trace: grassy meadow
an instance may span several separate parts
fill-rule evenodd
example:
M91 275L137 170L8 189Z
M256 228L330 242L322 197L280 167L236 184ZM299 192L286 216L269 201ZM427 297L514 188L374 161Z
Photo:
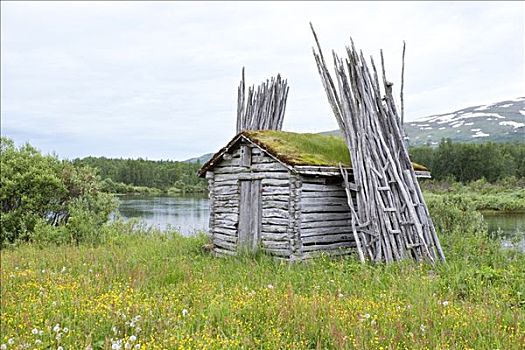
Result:
M131 226L117 222L112 228L116 232L105 243L95 246L85 244L56 247L30 244L2 250L1 349L337 349L523 349L525 345L525 254L512 250L501 250L498 242L474 231L461 233L459 226L441 239L448 258L447 264L429 265L410 262L385 265L362 265L352 258L338 259L322 258L304 263L284 263L263 255L252 257L214 258L204 249L206 237L185 238L175 233L131 233Z

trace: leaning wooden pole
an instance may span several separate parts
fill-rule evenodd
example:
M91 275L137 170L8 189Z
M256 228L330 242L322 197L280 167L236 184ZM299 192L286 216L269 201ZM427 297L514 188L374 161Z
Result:
M281 78L280 74L262 83L255 90L255 86L249 87L247 93L245 85L245 72L243 66L241 77L241 81L238 90L237 118L236 129L237 133L246 130L281 130L283 123L289 89L287 80Z
M361 261L379 261L390 262L410 258L420 261L434 262L445 258L425 203L404 143L401 119L397 112L392 91L392 83L386 79L384 59L381 51L381 80L372 58L370 68L362 53L356 50L353 41L346 48L346 59L341 59L334 51L333 58L335 73L333 78L328 69L316 33L311 25L315 41L314 56L325 91L337 121L342 131L351 155L353 180L341 167L349 204L352 209L352 230L357 247L358 254ZM353 209L353 199L355 197L357 210ZM350 186L352 180L356 185ZM357 192L353 196L351 191Z

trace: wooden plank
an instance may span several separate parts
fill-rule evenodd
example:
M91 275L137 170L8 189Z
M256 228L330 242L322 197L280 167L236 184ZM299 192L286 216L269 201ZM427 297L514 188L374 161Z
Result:
M251 170L255 172L284 172L288 173L289 171L288 169L281 164L277 162L272 162L274 163L264 163L254 164L251 166Z
M280 209L273 209L275 208L269 209L264 209L263 207L262 213L262 217L265 218L280 218L287 219L289 218L289 214L288 211Z
M288 237L287 233L283 233L267 232L263 230L261 233L261 237L262 241L289 241L289 237Z
M243 167L247 167L251 166L251 148L246 145L241 145L240 148L240 165Z
M263 224L262 227L262 231L267 232L286 233L287 231L288 226L286 225L277 225Z
M317 184L303 183L302 190L304 192L335 192L344 191L343 187L339 185L331 185Z
M263 209L279 209L288 210L289 206L289 203L287 202L278 201L268 200L264 200L263 203Z
M347 207L348 209L348 205L346 196L344 197L334 197L324 196L326 197L314 198L301 198L301 203L304 205L321 205L319 206L325 205L329 206L330 205L342 205Z
M219 233L220 234L232 236L236 237L237 235L237 231L235 228L227 227L216 225L212 230L213 234Z
M239 237L238 244L238 248L242 250L251 250L252 243L250 238L251 234L251 226L250 222L251 208L251 181L240 181L240 193L239 214L238 237Z
M346 193L343 189L342 191L336 191L320 192L322 191L316 192L302 192L301 197L302 198L324 198L328 196L334 198L342 198L346 199Z
M217 237L216 238L226 242L236 243L237 239L237 237L232 235L227 235L220 233L215 233L214 232L213 237Z
M290 224L290 220L288 219L277 218L273 218L263 217L262 220L262 224L277 225L279 225L286 226Z
M283 179L279 179L271 177L263 178L261 183L263 187L263 190L270 187L284 187L288 188L290 184L289 176Z

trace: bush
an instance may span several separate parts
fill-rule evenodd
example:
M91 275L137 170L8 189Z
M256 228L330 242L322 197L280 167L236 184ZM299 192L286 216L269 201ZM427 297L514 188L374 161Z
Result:
M2 170L0 178L0 208L1 212L0 245L11 244L20 241L49 241L57 243L73 242L78 243L87 239L91 241L99 228L108 221L109 215L116 207L116 201L112 196L101 191L102 185L100 179L92 168L84 166L75 166L68 161L61 161L52 155L43 155L29 144L17 148L11 140L2 137L1 142L0 162Z

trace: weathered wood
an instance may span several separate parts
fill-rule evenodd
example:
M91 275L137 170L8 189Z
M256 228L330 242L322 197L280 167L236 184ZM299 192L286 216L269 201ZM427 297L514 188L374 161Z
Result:
M267 232L263 230L261 233L261 239L264 241L284 241L288 242L289 240L289 238L287 234L285 233Z
M305 228L301 227L301 237L305 237L321 235L343 234L351 234L352 229L348 226L337 226L335 227L327 227Z
M318 198L303 197L300 202L304 205L318 205L322 206L324 205L328 206L333 205L341 205L347 207L347 210L349 210L346 196L344 197L337 197L326 196Z
M350 227L351 223L351 222L350 218L346 220L334 220L332 221L326 220L310 222L301 222L301 226L300 224L301 229L311 228L332 227Z
M348 200L348 207L352 213L352 230L361 260L384 261L389 262L411 257L418 261L425 260L433 262L438 258L445 260L438 241L433 234L434 229L428 217L428 210L425 205L406 147L402 130L392 93L392 84L386 80L384 59L381 51L382 80L385 96L383 97L376 68L372 58L371 63L373 71L369 69L362 53L357 51L352 43L346 50L347 58L343 60L333 53L337 89L325 62L318 39L312 28L317 48L313 54L330 104L350 151L355 186L351 184L348 178L346 169L341 168L340 172L345 180L345 188ZM363 226L366 221L368 227L358 232L355 228ZM413 225L402 225L409 220Z
M244 167L248 167L250 166L252 161L251 156L251 148L246 145L241 145L240 148L240 165Z
M271 208L273 209L263 209L262 212L262 217L265 218L280 218L287 219L289 218L288 211L280 209L275 209Z
M301 216L301 220L303 223L316 222L331 220L351 220L351 216L349 212L347 210L346 212L338 213L305 213Z
M265 225L265 224L272 225L283 225L281 226L287 225L290 223L290 219L274 218L263 217L262 220L262 224Z
M348 205L333 205L329 206L325 205L312 204L304 205L303 203L302 208L302 212L305 213L328 213L345 212L349 214L349 209Z
M246 173L228 174L216 174L215 177L217 181L231 180L235 179L240 180L252 180L275 179L288 179L290 175L288 172L264 172L256 173L244 172Z
M269 200L265 200L263 203L263 209L274 209L272 208L279 209L288 210L289 205L288 202L278 201Z
M317 244L315 245L321 244L334 243L345 242L349 242L349 246L355 246L355 242L354 240L353 233L349 232L342 234L321 235L311 236L303 236L302 241L304 245Z
M318 192L302 192L302 197L303 199L308 198L323 198L327 197L336 198L344 198L346 201L346 192L343 190L339 191L335 191L325 192L320 191Z
M280 187L285 187L289 192L290 177L288 176L282 178L270 177L272 176L265 178L261 179L262 181L261 183L263 187L263 191L270 191L270 187L273 190L277 190L279 186ZM273 187L278 187L276 188Z
M212 231L214 234L219 233L224 235L235 236L236 238L237 234L237 230L234 228L223 226L216 225L216 226L212 228Z
M317 251L330 250L342 248L355 248L355 242L351 241L352 242L341 242L330 244L321 244L307 245L303 245L303 251L306 252Z
M342 185L330 185L318 184L304 183L302 189L303 192L307 192L311 191L318 192L337 192L344 191L344 189Z

